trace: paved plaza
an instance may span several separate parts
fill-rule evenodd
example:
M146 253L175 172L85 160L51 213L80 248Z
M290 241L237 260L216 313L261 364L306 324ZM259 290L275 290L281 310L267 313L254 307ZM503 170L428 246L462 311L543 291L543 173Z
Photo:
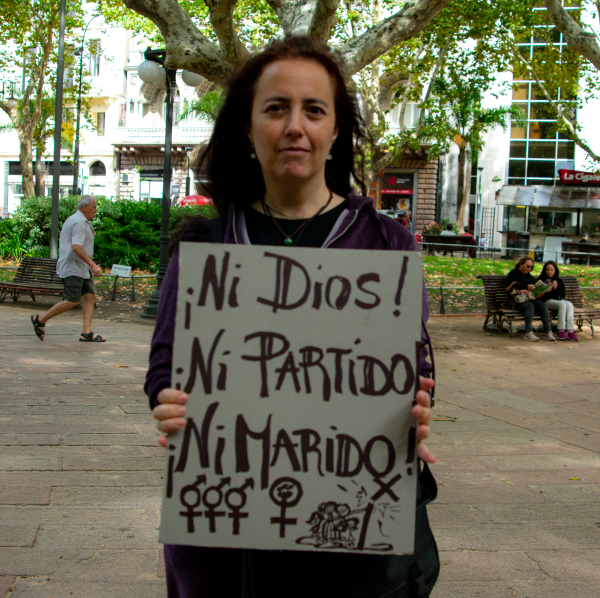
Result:
M433 470L439 484L439 497L428 509L440 550L442 569L433 598L598 598L600 590L600 335L593 340L587 328L579 343L532 343L480 331L482 318L433 318L430 327L435 346L438 377L437 401L430 445L439 459ZM34 335L29 319L35 306L24 300L0 306L0 598L153 598L166 596L163 564L157 540L163 455L142 388L152 327L140 321L138 313L109 317L95 316L94 330L110 340L104 344L77 342L81 324L80 313L71 312L49 322L43 344Z

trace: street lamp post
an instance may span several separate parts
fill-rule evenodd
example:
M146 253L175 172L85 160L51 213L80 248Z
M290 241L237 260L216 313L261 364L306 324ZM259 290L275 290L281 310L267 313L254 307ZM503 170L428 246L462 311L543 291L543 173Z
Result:
M98 15L94 15L88 22L84 30L80 47L73 53L80 58L79 65L78 97L77 104L76 130L75 135L73 185L72 192L73 196L78 194L79 159L79 148L80 126L81 99L82 83L82 72L85 36L88 28L91 23Z
M54 259L58 258L58 227L59 205L60 181L61 143L64 71L64 49L66 14L66 0L61 0L60 7L59 36L59 42L57 66L56 92L54 125L55 129L54 134L53 186L52 191L51 232L50 247L50 257Z
M480 242L481 230L481 210L482 208L481 203L482 199L481 194L481 183L483 167L479 166L478 169L478 176L477 187L476 202L475 225L475 237L479 243Z
M188 196L190 195L191 182L190 181L190 172L191 158L193 150L193 148L191 147L186 147L185 149L187 157L187 169L186 186L185 195Z
M2 81L2 101L6 103L9 109L13 109L17 107L18 102L14 95L14 91L15 83L12 81ZM2 217L3 218L8 218L9 201L8 200L8 185L5 186ZM7 88L10 89L10 96L6 99Z
M138 74L141 80L148 83L158 83L164 78L166 89L166 114L162 204L161 229L159 240L160 247L156 289L144 307L141 317L147 319L156 319L162 283L169 263L168 249L170 238L169 228L170 220L171 194L171 168L172 146L173 106L177 88L176 83L176 69L170 69L165 67L166 50L153 50L149 48L144 52L145 61L138 66ZM202 80L201 76L184 71L184 82L188 85L198 85Z

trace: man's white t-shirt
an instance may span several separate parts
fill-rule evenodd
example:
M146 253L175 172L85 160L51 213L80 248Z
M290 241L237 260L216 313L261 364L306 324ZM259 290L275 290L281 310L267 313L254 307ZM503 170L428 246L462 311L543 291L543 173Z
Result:
M90 259L93 257L94 249L94 239L95 233L91 224L80 210L78 210L66 220L60 233L59 248L59 256L56 269L57 273L60 278L65 278L69 276L78 276L85 279L90 278L89 266L74 253L72 249L72 245L76 244L81 246Z

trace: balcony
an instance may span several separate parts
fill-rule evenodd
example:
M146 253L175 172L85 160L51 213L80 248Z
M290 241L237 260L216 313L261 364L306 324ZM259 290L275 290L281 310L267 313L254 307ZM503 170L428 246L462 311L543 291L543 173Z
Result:
M129 143L137 145L143 144L152 145L160 145L164 144L165 138L165 127L153 127L149 128L137 127L121 127L114 130L113 145L125 145ZM209 139L212 133L213 127L209 125L195 126L190 127L174 126L172 130L172 145L195 145L201 142Z

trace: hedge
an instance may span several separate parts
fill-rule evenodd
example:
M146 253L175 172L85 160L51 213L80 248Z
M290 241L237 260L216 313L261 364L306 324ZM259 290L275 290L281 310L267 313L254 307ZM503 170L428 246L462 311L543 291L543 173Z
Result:
M117 263L152 271L156 269L158 262L162 207L159 203L97 197L98 211L92 223L96 231L94 261L105 267L110 267L113 263ZM32 197L22 201L12 219L0 221L0 254L17 259L24 255L49 256L52 202L50 197ZM213 206L173 206L170 212L170 231L172 232L193 216L199 215L211 218L217 214ZM59 231L67 217L76 211L78 197L68 196L59 200ZM14 249L17 244L17 237L21 255L15 255Z

